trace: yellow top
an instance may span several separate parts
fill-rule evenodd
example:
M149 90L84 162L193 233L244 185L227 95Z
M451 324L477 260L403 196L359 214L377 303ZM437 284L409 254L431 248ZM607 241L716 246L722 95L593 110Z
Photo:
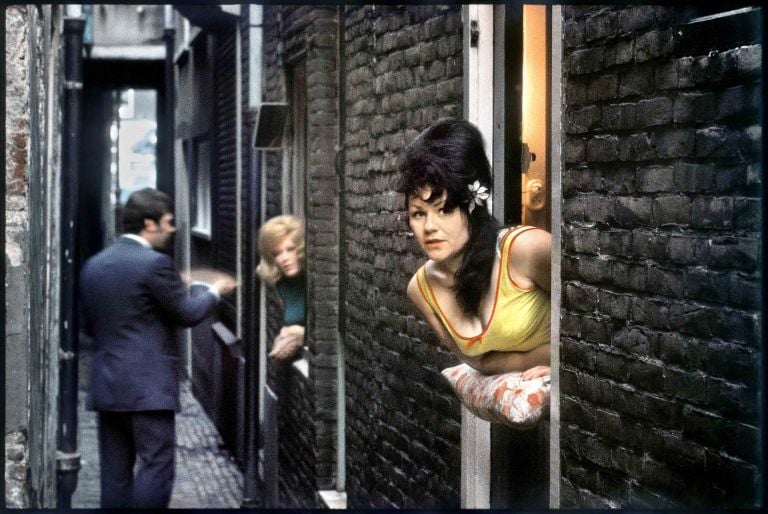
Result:
M550 341L550 302L549 295L536 286L530 289L524 289L517 286L509 275L508 265L510 250L514 241L519 234L536 227L521 227L520 230L508 230L501 241L500 264L493 307L488 323L480 334L468 337L458 333L444 314L427 279L424 265L417 271L417 282L422 296L438 317L461 351L468 356L475 356L491 351L528 351Z

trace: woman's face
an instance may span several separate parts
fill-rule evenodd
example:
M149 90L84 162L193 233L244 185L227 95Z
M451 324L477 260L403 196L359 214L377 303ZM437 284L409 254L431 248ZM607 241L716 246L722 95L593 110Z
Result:
M297 248L291 236L286 236L277 246L273 253L273 258L275 263L285 277L290 277L298 275L301 271L298 257Z
M409 224L418 243L429 258L438 263L442 262L449 258L460 255L469 239L469 231L468 222L466 218L458 207L448 210L443 207L448 193L444 191L442 195L431 202L427 200L432 192L432 187L426 186L408 199Z

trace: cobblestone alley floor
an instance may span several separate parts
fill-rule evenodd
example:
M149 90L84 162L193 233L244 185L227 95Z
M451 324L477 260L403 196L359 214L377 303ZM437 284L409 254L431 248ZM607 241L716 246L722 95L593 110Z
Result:
M169 508L239 508L241 502L243 479L235 461L221 445L222 441L216 429L192 394L189 382L184 382L181 388L181 411L176 414L177 437L176 478ZM79 473L78 485L72 499L72 508L98 508L100 491L99 484L99 465L97 441L96 416L94 412L86 411L84 407L85 392L81 390L79 394L79 424L78 443L81 453L81 469Z

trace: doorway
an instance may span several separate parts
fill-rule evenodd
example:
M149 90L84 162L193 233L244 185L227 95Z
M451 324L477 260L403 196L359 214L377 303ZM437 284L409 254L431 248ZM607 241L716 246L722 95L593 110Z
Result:
M164 144L166 121L164 117L164 88L163 61L127 61L96 59L85 59L83 74L83 112L80 157L78 219L78 270L85 260L109 244L120 234L119 221L119 209L132 191L146 187L155 187L173 197L173 170L166 170L164 164Z
M507 80L504 91L505 122L509 125L503 143L508 154L504 171L508 190L503 217L507 224L518 224L534 226L550 231L551 219L551 204L548 200L549 169L548 160L549 101L550 7L542 5L507 4L505 11L504 42L507 67L515 67L505 72ZM516 431L502 425L491 425L491 479L490 508L547 508L549 500L549 420L543 420L534 428L527 431ZM515 141L521 142L516 149Z
M531 225L551 231L549 135L550 124L551 7L518 3L502 5L471 5L464 8L465 118L479 126L486 143L486 149L493 166L493 184L492 213L504 226ZM480 420L464 410L462 414L462 508L548 508L550 493L550 425L544 420L533 430L523 432Z
M551 181L551 167L549 147L549 128L551 124L550 105L550 96L551 82L549 70L551 61L550 8L544 5L523 5L522 117L521 132L523 144L521 159L521 210L522 224L536 226L551 232L551 204L548 200Z

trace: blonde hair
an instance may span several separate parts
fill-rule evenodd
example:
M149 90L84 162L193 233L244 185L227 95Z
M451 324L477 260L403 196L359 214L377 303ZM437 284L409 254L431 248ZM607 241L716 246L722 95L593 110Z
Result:
M303 271L305 258L304 223L300 218L292 215L279 215L268 220L260 229L258 235L258 245L260 256L260 261L257 267L256 271L260 278L270 286L274 286L282 277L282 273L275 263L273 252L286 237L290 237L297 248L297 255L300 267Z

